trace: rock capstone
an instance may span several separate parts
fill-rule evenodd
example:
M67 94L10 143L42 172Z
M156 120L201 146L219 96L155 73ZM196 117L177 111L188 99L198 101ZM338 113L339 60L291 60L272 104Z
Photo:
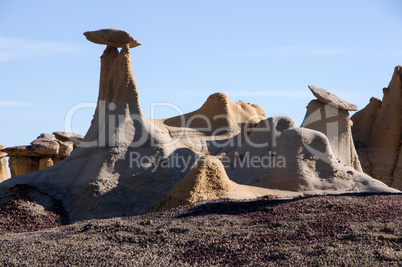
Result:
M357 111L358 107L355 105L349 103L341 99L332 93L324 89L309 85L309 88L315 97L321 102L325 104L329 104L341 109L348 111Z
M105 44L113 47L120 48L124 46L124 44L129 43L129 48L133 48L142 44L141 43L133 38L133 37L126 32L121 30L113 29L100 29L102 30L92 31L88 31L84 33L87 39L88 40L94 43L99 44Z

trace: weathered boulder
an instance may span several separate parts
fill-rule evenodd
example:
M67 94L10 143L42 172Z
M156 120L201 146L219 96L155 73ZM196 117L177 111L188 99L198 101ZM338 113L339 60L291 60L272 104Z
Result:
M69 156L73 150L74 148L74 144L72 142L68 141L58 141L59 149L59 154L58 152L57 157L61 158L65 158Z
M85 137L79 134L72 133L60 131L57 132L54 132L52 133L55 137L58 140L64 142L71 142L75 144L76 146L80 144L80 143L84 138Z
M372 98L367 106L352 116L352 119L354 123L353 130L354 139L359 155L363 164L364 171L370 175L397 189L402 189L402 155L401 151L402 135L402 66L397 66L394 71L392 78L387 88L382 89L384 94L382 101L378 99Z
M57 141L42 141L36 140L32 142L31 141L32 150L36 153L42 155L55 155L59 154L60 145L59 144Z
M334 154L342 164L352 167L358 171L363 172L360 163L353 141L351 126L353 124L349 117L348 110L353 110L357 107L342 100L333 94L322 89L311 86L309 86L313 93L320 96L319 100L312 100L308 105L306 114L301 127L316 130L326 135L329 140L330 145Z

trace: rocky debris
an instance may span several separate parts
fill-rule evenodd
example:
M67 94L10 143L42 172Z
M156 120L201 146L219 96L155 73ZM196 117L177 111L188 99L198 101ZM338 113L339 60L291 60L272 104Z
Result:
M256 198L274 194L280 198L290 198L307 194L332 194L366 192L398 192L383 183L338 162L326 135L318 131L305 128L297 128L289 117L266 118L263 110L256 105L243 102L233 102L224 93L217 93L210 96L201 108L191 113L172 118L153 120L146 118L142 112L133 73L129 43L125 43L120 50L108 44L101 57L101 68L98 100L94 118L82 144L66 159L56 165L41 171L12 178L0 184L0 192L6 192L15 184L28 184L62 201L71 221L99 218L119 217L144 213L166 196L176 201L160 207L219 197L244 198ZM257 124L252 131L246 133L240 125Z
M308 87L316 98L322 103L332 105L339 109L342 109L348 111L357 111L358 107L355 105L349 103L341 99L332 93L324 89L309 85Z
M402 189L402 155L401 151L402 137L402 66L397 66L388 87L383 89L384 95L382 101L375 98L371 98L369 103L366 107L355 114L351 118L355 124L352 129L354 139L363 168L365 172L390 186L398 189Z
M7 163L6 159L7 153L5 152L1 152L2 149L4 149L4 146L0 145L0 181L3 181L9 178L10 177L8 172L7 169Z
M342 164L352 167L359 172L363 171L354 145L351 127L353 123L350 118L348 110L355 110L354 107L357 107L342 100L326 90L310 86L309 87L318 100L313 100L308 104L306 114L301 127L312 129L320 132L326 135L329 140L330 145L334 154Z
M223 200L205 201L161 212L130 217L101 220L89 220L69 225L27 233L31 224L20 223L18 227L9 226L22 233L6 234L0 235L0 266L35 266L39 264L46 266L289 266L402 266L401 246L402 226L402 195L368 195L349 196L325 196L301 198L292 200L271 200L243 201ZM37 225L42 217L36 217Z
M12 188L11 187L9 194L1 196L0 201L0 234L20 232L29 232L56 227L68 222L64 211L59 201L54 200L49 196L40 192L37 188L24 185L18 185Z
M142 44L141 43L133 38L133 37L126 32L121 30L113 29L100 29L102 30L92 31L88 31L84 33L87 39L88 40L94 43L99 44L105 44L114 47L119 48L123 47L126 43L129 43L129 48L133 48Z
M11 177L17 176L42 170L55 164L65 158L68 157L76 146L72 141L66 140L67 137L74 136L77 143L79 139L82 140L82 136L75 134L71 134L64 132L56 132L61 133L56 136L52 134L43 133L39 136L27 146L19 146L3 148L0 153L3 153L9 157L9 166L11 173ZM58 139L60 136L62 140Z

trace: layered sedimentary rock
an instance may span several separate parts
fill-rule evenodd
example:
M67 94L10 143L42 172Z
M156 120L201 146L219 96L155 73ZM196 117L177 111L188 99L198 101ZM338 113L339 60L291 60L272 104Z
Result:
M240 102L234 103L223 93L212 94L199 110L173 118L153 120L146 118L142 112L131 66L130 42L119 34L107 37L114 42L103 42L108 45L101 58L101 68L98 100L94 118L88 131L80 145L63 161L42 171L12 178L0 184L0 188L4 193L16 184L27 184L33 186L57 199L61 200L72 221L87 219L141 214L152 208L158 210L205 199L226 198L251 198L272 194L282 197L292 197L305 194L319 194L353 192L398 192L378 181L338 162L326 136L318 131L305 128L297 128L289 117L266 118L263 110L259 106ZM99 32L90 38L99 38L103 32ZM123 43L122 50L117 49Z
M402 158L401 154L402 130L402 66L397 66L388 87L383 89L384 95L382 101L373 97L366 107L352 116L354 124L352 129L355 143L365 172L374 177L395 188L402 189Z
M70 155L73 150L83 138L83 136L64 132L55 132L55 136L54 134L43 133L36 138L30 145L22 146L9 147L2 150L9 158L9 166L12 178L13 177L42 170L54 165ZM67 138L70 138L74 141L71 141Z
M1 181L5 180L9 178L9 175L7 169L7 163L6 159L7 153L3 152L0 152L0 181ZM4 148L1 144L0 146L0 150L4 149Z
M312 86L308 87L319 100L313 100L308 104L306 114L302 124L302 127L319 131L326 135L329 140L332 151L342 164L352 167L362 173L362 169L360 163L353 141L352 132L351 127L353 123L349 117L349 111L357 110L356 106L345 101L339 98L333 94L323 89Z

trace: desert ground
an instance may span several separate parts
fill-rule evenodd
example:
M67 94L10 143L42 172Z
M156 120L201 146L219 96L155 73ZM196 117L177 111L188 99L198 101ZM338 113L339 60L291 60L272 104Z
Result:
M9 201L0 211L1 240L0 255L0 265L5 266L36 266L40 265L77 266L267 266L400 266L402 262L402 194L355 194L351 195L304 197L291 200L278 200L271 196L249 201L219 200L200 202L166 211L135 216L109 219L83 221L72 224L66 224L63 211L56 206L45 212L39 205L22 196Z

